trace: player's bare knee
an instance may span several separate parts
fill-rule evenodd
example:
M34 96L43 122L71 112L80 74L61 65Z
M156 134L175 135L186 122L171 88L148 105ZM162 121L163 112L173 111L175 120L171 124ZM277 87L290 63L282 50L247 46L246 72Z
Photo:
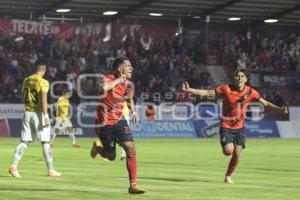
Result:
M126 147L125 151L127 155L134 154L136 154L136 150L135 146L131 146L127 148Z
M136 149L134 143L132 142L128 142L124 143L121 143L121 145L127 154L132 153L132 154L135 153Z
M226 156L231 156L232 154L233 153L229 152L224 151L223 154Z
M223 154L227 156L231 156L233 153L233 149L223 149Z

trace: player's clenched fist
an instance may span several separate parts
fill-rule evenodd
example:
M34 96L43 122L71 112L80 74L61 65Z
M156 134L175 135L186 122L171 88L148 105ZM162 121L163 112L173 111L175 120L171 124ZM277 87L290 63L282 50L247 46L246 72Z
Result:
M289 108L285 107L280 108L282 109L282 113L287 114L288 114L288 109Z
M185 81L182 85L182 90L188 92L190 88L188 83L186 82Z

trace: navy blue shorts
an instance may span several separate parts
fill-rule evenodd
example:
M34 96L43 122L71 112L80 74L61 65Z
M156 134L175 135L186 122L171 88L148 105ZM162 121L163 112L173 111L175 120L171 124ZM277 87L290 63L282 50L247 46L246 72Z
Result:
M96 133L100 140L101 140L103 147L103 151L109 153L115 151L115 147L117 142L124 142L133 141L133 139L131 131L125 119L122 119L114 125L107 125L103 127L100 127Z
M239 145L245 148L246 137L244 133L243 132L243 128L239 129L234 129L220 128L220 142L223 148L226 144L233 143L235 145Z

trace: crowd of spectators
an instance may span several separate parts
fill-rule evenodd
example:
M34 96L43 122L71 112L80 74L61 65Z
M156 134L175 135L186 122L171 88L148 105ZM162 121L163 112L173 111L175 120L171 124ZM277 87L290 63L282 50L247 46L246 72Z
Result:
M246 69L249 73L254 72L263 74L272 73L278 76L282 75L281 81L284 86L277 87L275 84L273 89L285 87L289 89L288 96L297 95L294 101L287 101L287 105L300 105L300 90L297 88L298 80L294 80L295 84L290 84L283 80L296 79L290 76L291 74L295 75L300 73L300 34L294 29L290 29L286 28L282 29L278 28L274 29L264 28L254 30L250 28L241 28L212 27L209 32L208 36L202 31L197 42L197 48L199 53L198 57L202 58L205 54L205 50L216 53L218 60L218 64L223 65L229 79L232 75L232 72L236 69ZM264 92L266 85L261 85L256 89L260 90L261 87ZM267 86L272 88L272 84ZM288 74L288 77L283 77ZM291 98L286 98L287 100Z
M283 70L300 71L300 35L298 35L294 32L289 32L277 31L271 32L267 31L255 32L250 29L245 30L247 31L237 32L233 32L225 34L223 44L219 45L223 48L224 55L233 62L236 68L243 68L248 70L269 71L281 71Z
M165 99L163 94L170 92L176 93L178 86L182 81L187 80L193 84L202 87L209 87L211 83L210 75L206 71L203 63L197 64L192 60L181 36L175 36L171 38L166 38L162 37L155 40L150 37L131 38L130 35L124 42L124 39L112 38L104 43L102 39L90 38L86 38L79 36L69 39L60 39L50 35L44 37L33 35L15 35L1 32L0 35L0 69L1 78L0 85L1 90L0 95L0 103L16 103L21 102L21 96L20 92L23 79L34 71L34 63L39 59L45 59L48 65L48 71L45 78L51 83L58 81L67 81L72 84L74 91L72 99L73 103L78 103L86 100L78 97L78 94L85 95L93 95L98 94L96 90L99 83L99 74L106 74L110 71L113 60L117 57L129 57L134 68L134 74L133 81L135 84L135 95L138 101L153 101L153 93L161 93L161 98L157 99L157 103L168 100L175 100L173 99ZM55 84L54 91L58 95L65 87L61 84ZM82 77L81 74L89 74L89 77ZM78 87L77 80L79 79L80 87Z
M135 96L138 102L147 101L155 101L159 103L164 101L185 100L181 95L176 95L180 83L186 80L190 82L192 87L209 88L213 86L213 81L205 67L207 61L205 57L207 49L219 51L219 64L232 65L233 69L240 68L259 71L279 71L283 70L300 71L300 36L294 33L282 32L263 32L257 33L249 29L242 32L226 31L217 33L211 30L210 44L206 44L206 38L200 37L192 46L187 46L186 38L182 35L170 37L154 37L143 35L138 37L114 38L104 42L101 38L90 38L77 35L70 39L63 39L50 35L46 36L28 35L17 35L0 32L0 103L21 103L21 86L23 79L34 71L34 63L41 58L47 61L48 67L46 78L52 83L56 81L68 81L72 85L74 90L72 100L74 104L85 100L80 95L96 95L99 82L98 74L106 74L111 71L112 61L117 57L129 57L134 68ZM54 93L59 94L64 88L60 83L54 86ZM174 94L172 98L165 98L166 93ZM81 74L89 74L89 77L82 77ZM159 98L154 98L154 94L160 94ZM50 99L55 102L55 97Z

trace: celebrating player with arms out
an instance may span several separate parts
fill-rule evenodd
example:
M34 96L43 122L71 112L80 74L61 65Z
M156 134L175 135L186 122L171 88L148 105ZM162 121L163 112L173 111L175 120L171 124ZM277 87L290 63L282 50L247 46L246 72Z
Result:
M95 142L91 150L90 154L92 158L95 158L97 154L101 155L102 157L112 161L115 160L116 154L116 142L119 142L126 152L126 161L130 184L128 192L134 194L141 194L145 192L143 188L137 185L137 171L136 150L130 129L126 121L122 115L126 92L130 98L130 107L133 114L133 120L134 122L138 120L135 110L132 94L128 79L132 78L132 73L133 69L128 58L117 58L113 64L114 75L109 75L104 78L102 88L102 98L99 99L99 105L97 106L96 121L96 133L100 140Z
M240 159L240 154L242 149L245 148L245 136L243 132L245 117L246 110L249 103L255 100L259 101L263 105L268 108L274 111L283 113L287 114L288 112L287 107L279 107L269 102L262 98L258 92L252 88L246 85L247 80L247 76L244 70L238 70L234 72L233 84L225 84L218 87L214 90L208 90L196 89L190 88L187 82L184 83L182 87L183 91L189 92L189 93L202 96L217 96L222 98L223 102L222 115L221 119L220 130L220 140L222 147L223 153L227 156L232 156L225 176L225 182L231 184L233 183L231 176L237 165Z
M61 176L61 173L54 170L53 166L53 162L52 153L50 147L50 127L49 116L47 111L48 107L47 98L47 94L49 89L49 85L48 81L43 78L46 72L46 66L43 62L39 61L36 64L36 73L26 78L23 83L22 87L22 91L24 96L25 102L25 110L22 121L21 140L20 144L16 147L11 167L9 169L9 173L14 177L20 178L21 177L17 169L18 163L22 157L26 148L32 140L32 137L36 136L41 142L43 149L43 153L48 169L48 176Z

